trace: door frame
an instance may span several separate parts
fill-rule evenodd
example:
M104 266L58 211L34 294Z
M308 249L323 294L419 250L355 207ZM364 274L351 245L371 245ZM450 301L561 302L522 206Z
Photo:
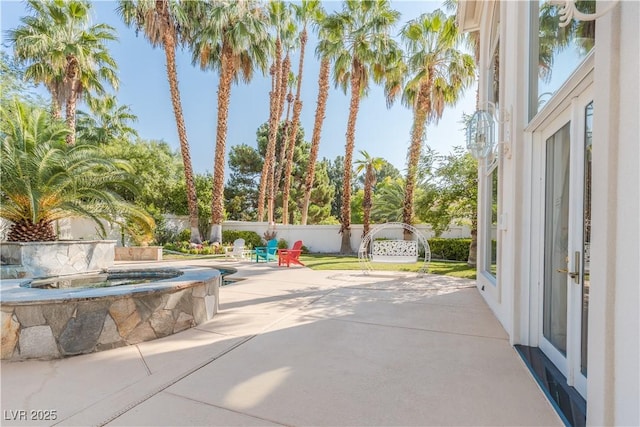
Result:
M530 326L532 345L537 345L566 377L569 385L575 387L586 399L587 385L586 377L580 373L581 341L582 303L583 253L584 170L585 109L594 97L593 84L581 85L579 93L574 93L561 108L554 108L553 117L549 115L531 131L532 151L532 203L531 220L531 268L530 273L531 283L536 292L531 292L530 309ZM567 274L567 352L566 357L543 337L545 238L546 149L547 139L556 133L569 122L569 142L570 146L569 171L569 190L570 206L569 211L568 270L574 271L574 252L579 251L581 255L579 268L580 280L577 284Z

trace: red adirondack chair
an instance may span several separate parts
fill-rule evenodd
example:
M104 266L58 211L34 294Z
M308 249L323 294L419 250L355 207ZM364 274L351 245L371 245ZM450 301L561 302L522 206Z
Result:
M294 243L292 248L288 249L278 249L278 265L280 266L284 264L289 267L291 263L296 264L303 266L305 265L299 260L300 255L302 251L302 241L300 240Z

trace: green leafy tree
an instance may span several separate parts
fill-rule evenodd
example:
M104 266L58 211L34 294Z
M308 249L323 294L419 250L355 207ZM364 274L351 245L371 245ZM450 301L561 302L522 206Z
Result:
M311 204L308 208L308 224L320 224L334 221L336 219L331 214L331 203L334 199L335 190L334 186L330 183L326 162L320 162L314 170L315 176L314 180L315 184L310 196L310 200ZM304 201L301 210L301 225L302 223L302 210L304 207ZM306 191L306 187L302 188ZM305 173L309 170L308 167Z
M337 218L340 218L342 203L342 197L344 173L343 174L344 162L344 156L337 156L333 161L325 158L321 163L325 164L330 183L335 189L335 197L331 204L331 215Z
M164 213L176 213L178 209L182 215L187 213L184 208L175 208L177 199L186 206L186 196L178 199L166 195L174 193L177 186L184 180L180 156L165 141L147 140L139 139L133 142L126 139L116 139L107 144L100 147L107 157L121 158L127 161L132 167L134 183L138 190L134 194L123 189L123 197L153 212Z
M364 210L363 206L364 202L364 189L355 189L352 191L351 206L351 222L357 224L362 224L364 220Z
M136 191L130 166L124 162L108 156L96 145L82 143L71 145L65 143L66 136L72 131L61 121L52 117L45 110L28 106L16 99L10 108L2 110L0 125L0 136L2 143L2 152L0 158L0 217L12 222L7 237L8 241L50 241L56 239L54 221L72 216L86 217L93 220L104 233L103 219L149 235L154 226L153 219L142 209L123 199L117 190L123 188L132 192Z
M441 161L435 172L435 191L430 193L430 199L425 200L424 207L420 210L422 219L431 225L437 236L447 230L451 224L468 224L472 230L477 230L478 172L478 163L463 147L455 147L452 153L442 157ZM475 256L470 254L469 265L475 265Z
M376 186L371 217L373 222L377 223L394 222L402 222L402 207L405 194L405 180L401 177L393 178L389 176L379 181Z
M390 32L400 15L397 11L391 9L389 1L385 0L348 0L343 3L343 10L326 18L326 24L329 32L328 55L334 59L334 83L345 91L350 88L350 104L346 134L343 180L341 222L341 253L353 253L350 241L351 207L351 185L356 123L361 98L367 94L371 80L380 84L385 78L389 70L395 67L402 55L396 43L390 36Z
M106 48L106 42L116 40L114 28L105 24L90 25L91 3L85 0L27 0L27 6L32 15L21 18L22 25L8 32L8 37L13 45L16 57L27 65L24 76L38 84L43 83L52 95L54 117L61 117L61 106L65 104L66 122L71 131L67 136L67 144L75 144L75 132L77 103L85 93L89 96L106 94L103 81L117 89L118 83L116 63Z
M307 170L307 165L309 160L310 144L304 141L303 129L299 128L297 142L293 148L293 155L291 163L290 190L291 197L288 200L287 217L287 223L300 223L301 215L302 203L304 191L305 174ZM284 206L282 206L282 214L284 214ZM283 204L285 199L282 197Z
M258 182L264 161L258 150L245 144L232 146L229 155L229 161L230 177L225 188L225 202L228 220L254 221L257 219L257 204Z

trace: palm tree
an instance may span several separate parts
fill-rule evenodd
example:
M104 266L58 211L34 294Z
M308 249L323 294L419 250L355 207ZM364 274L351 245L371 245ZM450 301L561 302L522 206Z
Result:
M372 194L376 179L376 173L383 167L383 159L378 157L371 157L368 152L364 150L359 150L362 158L354 163L357 165L356 172L358 175L365 171L363 208L363 238L369 233L372 204Z
M93 142L97 144L107 144L114 140L121 139L126 139L138 137L137 131L133 128L129 126L128 122L133 122L137 121L137 116L133 114L128 106L118 106L116 96L108 95L103 98L87 98L86 103L92 113L92 115L78 109L76 131L79 139Z
M280 147L274 181L275 185L278 186L282 180L282 175L287 157L286 143L288 140L291 129L291 123L290 119L291 115L291 109L294 99L292 91L296 81L295 75L290 71L287 85L288 91L286 99L287 103L287 112L284 121L284 134L282 138L277 138L280 142Z
M408 22L403 28L401 33L407 53L407 79L402 96L403 103L413 110L413 124L411 134L411 143L409 148L405 195L403 206L403 223L414 224L414 194L417 176L418 165L425 135L427 123L438 123L446 105L455 105L464 90L474 82L475 74L474 56L460 52L458 48L464 37L458 32L454 16L447 17L442 11L436 10ZM405 239L410 238L410 232L405 229Z
M355 143L355 129L360 100L368 91L370 80L379 83L384 79L390 67L395 65L402 55L389 33L401 14L390 8L390 2L386 0L348 0L343 3L343 11L328 17L326 21L331 40L327 45L330 57L335 58L334 82L346 92L350 86L351 96L346 135L342 205L341 210L341 231L342 236L341 253L353 253L350 242L351 206L351 183L353 150Z
M10 107L2 110L0 125L0 136L2 143L0 161L0 217L12 222L7 237L8 241L47 241L56 240L54 221L71 216L87 217L94 220L104 234L104 227L100 219L120 223L124 226L132 224L149 236L154 225L152 217L138 207L123 200L115 190L119 188L135 192L132 170L128 164L105 155L99 145L83 143L69 145L65 143L65 138L71 131L60 119L56 119L42 109L28 106L15 99Z
M275 165L276 141L285 99L289 70L289 65L282 60L283 39L289 38L290 23L291 23L289 10L282 0L270 1L267 8L269 24L275 31L275 40L273 62L270 68L270 73L272 80L270 95L269 123L269 132L266 153L258 193L258 220L262 221L264 217L265 198L269 199L267 212L269 224L273 222L273 208L275 179L274 181Z
M283 189L283 224L287 224L292 165L293 161L294 145L297 133L302 108L301 91L306 43L308 38L307 26L309 21L317 14L320 7L320 0L303 0L300 6L294 6L297 19L303 25L299 35L300 47L300 52L296 92L293 111L293 117L290 130L288 134L286 172L285 170Z
M316 28L320 28L319 34L320 40L316 50L316 56L320 58L320 68L318 80L318 90L317 103L311 144L311 149L304 189L304 195L302 209L301 225L307 225L309 207L315 176L315 170L319 149L321 131L325 116L326 107L329 91L330 61L328 54L330 47L327 37L327 32L322 30L323 24L326 14L322 8L318 7L316 14L314 16L314 21Z
M104 42L116 40L114 28L105 24L90 25L91 3L85 0L27 0L27 6L35 15L23 17L21 21L24 25L8 32L9 38L13 44L16 57L28 65L25 71L25 77L37 83L43 83L52 94L53 112L55 117L61 117L61 105L65 105L66 121L71 131L67 136L67 143L71 145L75 143L75 129L77 104L84 92L93 92L100 95L105 93L103 82L107 82L117 90L118 83L116 62L109 54Z
M265 73L271 49L264 12L257 1L251 0L238 1L230 0L218 0L209 2L191 2L187 3L193 11L195 24L191 36L191 43L193 50L193 61L200 65L202 69L211 69L219 71L217 123L213 181L213 193L210 242L222 242L222 223L224 216L224 180L228 111L232 83L242 77L245 82L250 82L256 67Z
M127 26L135 25L136 31L141 30L154 48L161 46L165 53L166 67L172 104L175 118L183 163L187 193L187 199L190 227L190 243L201 244L202 242L198 226L198 204L189 146L183 114L177 75L175 50L180 36L180 29L188 26L188 19L179 2L166 0L153 1L145 0L121 0L118 11Z
M374 196L374 201L371 216L374 222L402 222L402 205L404 200L405 188L405 180L401 177L392 178L394 177L387 176L376 185L376 192Z

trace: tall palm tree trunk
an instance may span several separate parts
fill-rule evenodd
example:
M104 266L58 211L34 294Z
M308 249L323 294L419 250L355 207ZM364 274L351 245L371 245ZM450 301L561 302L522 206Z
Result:
M293 102L293 95L290 91L287 96L287 111L284 122L284 134L281 145L282 145L280 150L279 157L275 174L275 182L277 187L282 180L282 176L284 169L285 161L287 157L286 143L289 138L289 133L291 130L291 123L290 119L291 115L291 106Z
M351 222L350 215L351 217L351 181L353 158L353 152L355 144L355 135L356 121L359 108L360 94L360 64L355 60L352 67L351 82L351 97L349 114L346 133L343 185L343 191L341 213L341 226L340 233L342 234L341 249L341 254L348 254L353 253L350 240L351 234L350 226Z
M222 239L222 224L224 213L224 180L225 158L225 150L228 122L228 113L231 87L233 78L232 49L225 43L223 43L222 52L220 80L218 90L218 118L216 136L216 144L214 160L213 191L210 242L216 242L221 243Z
M79 96L80 86L78 78L79 76L78 62L76 58L70 55L67 58L67 66L65 78L65 84L68 94L66 101L66 121L67 125L71 131L66 137L66 141L68 145L75 145L76 137L76 117L77 101Z
M264 221L265 207L266 193L268 178L268 172L270 167L269 162L273 161L269 156L271 148L270 144L271 140L271 131L276 110L279 78L279 69L277 60L271 67L272 85L269 95L270 99L268 126L268 139L265 156L258 193L258 208L257 217L258 221ZM278 52L278 45L276 42L276 52ZM275 141L274 143L274 156L275 154Z
M417 169L424 139L425 127L427 116L426 112L422 106L422 104L419 99L414 115L414 121L412 130L411 143L407 168L407 174L405 184L405 193L403 207L403 222L413 226L414 218L414 195L417 176ZM412 235L411 231L405 229L403 232L405 240L410 240ZM422 94L418 96L424 98Z
M280 118L284 109L284 105L286 98L287 83L290 67L290 58L288 52L282 64L282 68L280 76L278 100L273 137L270 132L270 138L273 138L273 157L275 157L275 145L277 141L277 135L279 128L279 124ZM267 215L269 224L273 224L275 220L274 212L275 210L276 185L275 178L275 161L273 161L270 166L271 168L268 175L267 188Z
M314 180L316 162L319 150L320 138L323 122L325 117L329 88L330 62L327 58L323 58L320 65L319 81L318 83L319 87L314 125L309 163L306 177L304 197L302 212L301 224L306 226L308 218L308 212Z
M265 201L269 183L269 174L272 169L275 155L275 145L276 141L278 120L276 116L278 105L278 99L280 92L279 88L280 82L280 74L282 70L281 59L281 40L277 37L275 49L275 59L271 69L272 78L272 82L270 94L270 102L268 130L268 140L267 145L259 189L258 196L258 221L264 221L264 213Z
M284 177L283 192L282 200L283 206L283 211L282 216L283 220L283 224L288 224L288 211L290 191L292 168L295 149L295 143L297 132L297 124L298 124L302 107L302 101L296 99L294 103L293 123L289 131L288 142L286 147L287 153L286 165Z
M191 231L190 243L201 244L202 242L198 226L198 210L197 197L187 135L181 105L180 93L178 83L176 66L175 53L176 41L173 33L169 29L163 33L163 43L166 59L166 66L170 89L172 105L175 117L184 169L186 189L187 189L187 202L189 215L190 233Z
M62 118L61 103L59 98L60 94L58 88L54 85L48 85L48 88L51 94L51 113L53 118L57 120Z
M297 85L296 92L296 98L294 104L293 119L290 132L288 136L287 152L288 154L284 179L283 198L283 223L287 225L289 197L290 193L291 175L294 151L296 137L303 103L301 100L301 87L303 72L305 48L307 39L307 32L305 27L300 34L300 54Z

